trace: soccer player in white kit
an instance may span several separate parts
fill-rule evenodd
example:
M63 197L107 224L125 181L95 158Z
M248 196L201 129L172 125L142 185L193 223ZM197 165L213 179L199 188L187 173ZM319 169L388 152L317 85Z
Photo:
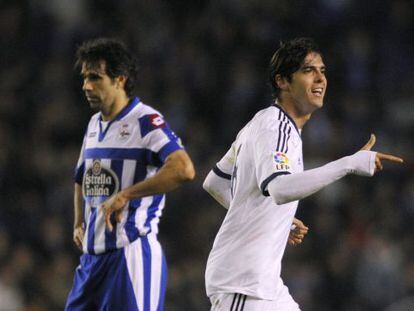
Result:
M303 166L301 130L313 112L322 107L327 84L321 52L313 40L308 38L298 38L281 44L270 61L270 81L275 101L273 105L258 112L253 118L238 134L231 147L205 179L203 186L219 203L228 208L227 214L219 230L208 258L205 277L207 294L212 302L212 311L265 311L269 310L286 311L295 311L300 309L281 279L281 263L299 200L316 192L335 181L349 174L365 176L373 176L375 172L382 169L382 160L401 163L403 159L390 155L369 151L375 142L375 136L371 135L369 142L359 151L354 154L329 163L321 167L304 171Z
M159 112L132 95L133 88L137 73L134 58L122 43L116 40L102 38L85 42L77 51L77 65L82 68L83 90L91 108L98 111L91 119L87 127L75 175L74 208L75 215L74 230L74 241L83 252L80 263L75 272L73 287L68 296L65 310L98 310L163 311L167 276L166 260L157 238L158 226L165 202L165 193L194 178L194 168L191 160L177 137Z

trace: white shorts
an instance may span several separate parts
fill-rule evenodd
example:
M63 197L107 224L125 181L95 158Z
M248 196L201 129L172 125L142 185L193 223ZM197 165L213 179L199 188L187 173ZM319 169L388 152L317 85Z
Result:
M210 299L212 306L210 311L300 311L299 305L292 298L286 288L286 292L284 292L284 295L279 296L278 300L264 300L249 296L241 294L236 293L228 294L230 293L216 294L211 296Z

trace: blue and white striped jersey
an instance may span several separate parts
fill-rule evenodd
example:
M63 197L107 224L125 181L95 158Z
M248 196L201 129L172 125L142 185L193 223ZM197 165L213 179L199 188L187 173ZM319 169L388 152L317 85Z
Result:
M141 102L136 96L112 121L104 122L101 117L101 113L96 113L89 122L83 143L75 174L75 182L82 185L84 200L84 215L85 235L83 243L83 252L91 254L99 254L123 247L140 237L152 233L157 234L159 221L165 202L165 193L141 198L129 201L121 214L121 222L117 224L113 218L111 219L115 229L111 232L106 229L102 203L119 191L154 175L163 164L168 155L175 151L183 148L179 139L171 129L159 112Z

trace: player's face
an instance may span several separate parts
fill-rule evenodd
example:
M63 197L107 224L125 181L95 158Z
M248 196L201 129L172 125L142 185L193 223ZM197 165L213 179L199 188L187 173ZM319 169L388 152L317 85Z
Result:
M325 74L325 66L321 56L316 53L312 52L307 55L301 68L292 75L292 80L289 84L289 96L298 110L305 114L308 114L323 106L323 101L327 86L327 80Z
M109 109L114 104L117 93L119 90L116 85L115 80L109 77L106 72L106 66L104 61L91 65L92 64L83 63L82 66L81 74L83 78L83 90L91 108L95 110L105 111Z

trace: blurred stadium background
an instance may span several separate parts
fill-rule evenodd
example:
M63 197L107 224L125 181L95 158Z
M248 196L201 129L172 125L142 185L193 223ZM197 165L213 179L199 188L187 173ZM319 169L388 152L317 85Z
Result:
M140 59L140 77L136 92L140 98L162 111L173 128L182 138L195 162L198 174L196 181L168 195L160 236L166 251L169 264L169 281L166 310L209 311L209 304L204 291L204 267L212 242L225 213L201 188L202 179L225 151L240 128L257 111L271 103L267 82L267 64L279 41L298 36L313 36L324 52L329 82L325 108L314 115L304 131L305 167L311 168L357 150L367 141L371 132L377 133L377 149L405 157L406 163L403 167L391 166L372 180L350 177L301 202L298 215L312 229L302 246L289 249L284 260L284 278L303 310L414 310L414 177L413 173L414 97L414 2L406 0L367 1L349 0L223 0L219 1L37 0L0 1L0 212L0 310L62 310L79 256L72 240L72 177L84 131L91 113L82 94L79 74L73 70L74 52L82 40L98 36L115 36L124 39Z

